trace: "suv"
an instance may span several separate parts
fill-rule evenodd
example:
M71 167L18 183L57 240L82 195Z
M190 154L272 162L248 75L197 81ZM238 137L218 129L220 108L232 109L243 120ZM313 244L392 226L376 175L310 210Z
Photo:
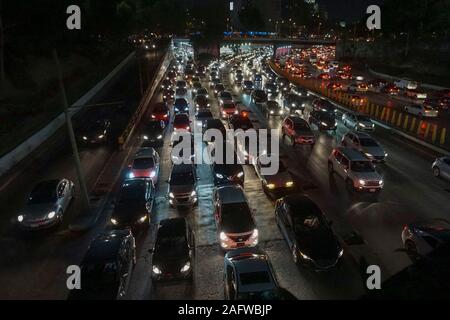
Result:
M352 148L339 147L334 149L328 159L328 170L331 176L335 172L345 180L348 187L351 190L375 192L380 191L384 185L383 177L378 173L370 160L366 158L364 154L357 150Z
M358 150L364 154L367 158L375 162L384 162L388 154L384 150L371 136L365 133L357 132L348 132L342 137L341 145L345 147L350 147Z
M267 102L267 95L265 91L261 90L253 90L251 96L251 101L255 103L256 104L260 103L261 104Z
M255 223L253 211L249 207L243 188L237 185L229 185L217 188L214 192L213 197L214 214L218 232L220 245L223 250L235 249L241 247L255 247L258 243L258 230Z
M282 126L282 139L284 142L285 136L289 137L293 147L297 144L311 145L314 146L315 142L315 137L308 123L303 119L297 116L289 116L283 121Z
M197 179L196 172L195 168L193 164L173 164L168 184L169 182L168 190L169 200L169 204L173 207L189 207L194 206L198 204L197 187Z
M181 217L176 218L162 220L159 225L156 234L155 247L151 250L152 254L152 278L157 281L161 280L184 279L193 279L193 258L195 250L195 243L194 234L186 219Z
M136 262L136 250L135 239L129 229L123 230L112 230L101 233L94 237L89 246L88 250L81 263L81 290L71 290L68 300L103 300L122 299L126 297L130 284L133 269Z

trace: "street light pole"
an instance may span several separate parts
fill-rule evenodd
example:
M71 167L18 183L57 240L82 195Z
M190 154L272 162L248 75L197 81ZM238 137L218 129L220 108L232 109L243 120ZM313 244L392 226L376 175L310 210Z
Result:
M69 114L67 98L65 89L63 81L62 72L57 53L55 48L53 51L53 56L57 67L57 71L59 80L59 84L61 92L62 103L63 105L68 132L71 143L72 149L80 190L82 202L85 210L90 210L90 204L86 185L82 168L80 160L76 141L74 133L70 114Z

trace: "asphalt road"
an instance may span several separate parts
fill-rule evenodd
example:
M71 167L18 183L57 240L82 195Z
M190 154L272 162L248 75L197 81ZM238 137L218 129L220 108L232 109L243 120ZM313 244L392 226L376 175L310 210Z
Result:
M51 156L40 156L28 166L21 170L15 178L0 194L0 249L1 253L0 258L0 299L64 299L67 293L65 269L69 264L78 264L83 256L93 235L103 228L102 223L89 233L81 235L71 233L67 228L74 215L80 210L79 193L64 218L63 224L56 230L27 234L19 232L15 227L15 220L26 200L27 196L35 184L43 180L64 177L78 183L69 141L64 128L60 133L61 139L52 139L51 143L45 146ZM112 86L106 88L88 103L97 106L91 107L79 117L74 118L75 128L85 120L105 116L111 120L113 129L109 144L89 147L80 147L80 157L89 190L93 185L100 172L114 151L114 142L140 101L139 69L141 71L144 86L152 79L162 55L162 50L144 55L140 53Z

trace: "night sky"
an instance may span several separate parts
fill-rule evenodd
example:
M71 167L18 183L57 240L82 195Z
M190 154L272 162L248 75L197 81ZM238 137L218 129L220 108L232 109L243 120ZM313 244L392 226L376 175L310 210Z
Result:
M368 6L374 4L378 5L382 4L385 0L315 0L328 11L329 17L331 19L351 21L352 20L356 20L364 16Z

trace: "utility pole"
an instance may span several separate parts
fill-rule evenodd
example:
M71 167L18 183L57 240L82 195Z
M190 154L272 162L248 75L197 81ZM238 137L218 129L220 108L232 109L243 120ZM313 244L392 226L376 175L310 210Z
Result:
M60 87L62 100L65 116L68 132L71 143L72 149L80 190L82 202L85 210L90 210L90 204L86 185L82 168L80 160L76 141L74 133L70 114L68 109L68 105L65 88L64 86L61 68L56 50L55 48L53 51L53 56L56 64Z

